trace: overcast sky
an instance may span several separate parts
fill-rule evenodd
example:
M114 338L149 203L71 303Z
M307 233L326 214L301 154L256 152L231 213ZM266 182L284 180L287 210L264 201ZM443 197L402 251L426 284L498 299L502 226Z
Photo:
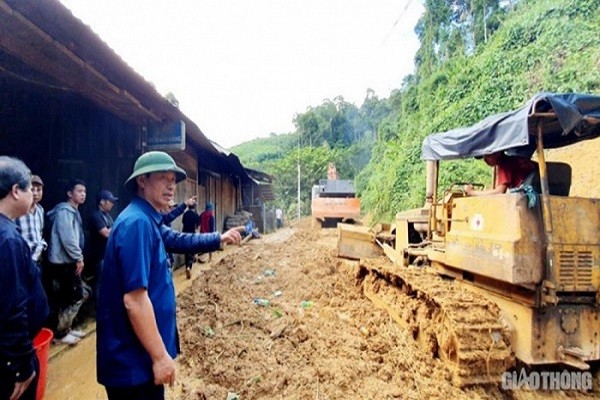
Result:
M171 91L179 101L181 110L196 123L207 137L227 148L255 138L294 131L293 119L295 114L340 95L346 100L360 106L369 87L381 98L388 97L391 91L400 87L403 77L413 72L414 54L419 46L413 27L424 10L419 0L172 0L61 0L74 14L92 29L131 66L147 80L153 83L162 96Z

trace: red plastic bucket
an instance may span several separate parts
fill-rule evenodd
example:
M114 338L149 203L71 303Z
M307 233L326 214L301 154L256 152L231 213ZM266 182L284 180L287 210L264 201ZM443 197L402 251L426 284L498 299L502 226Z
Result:
M45 391L47 371L50 345L53 337L53 332L46 328L42 328L41 330L34 339L33 344L36 354L38 358L40 367L36 398L38 400L42 400L44 396Z

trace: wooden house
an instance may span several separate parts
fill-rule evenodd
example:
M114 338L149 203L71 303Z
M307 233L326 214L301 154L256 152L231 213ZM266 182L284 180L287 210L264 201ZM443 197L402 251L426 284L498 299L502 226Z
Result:
M57 0L0 0L0 154L17 156L45 181L45 194L41 204L48 210L65 198L64 185L70 178L80 178L86 182L88 199L81 209L84 220L95 207L95 194L102 189L109 189L121 199L112 213L117 214L134 195L123 187L138 156L147 150L156 149L168 151L187 173L188 179L178 186L176 200L182 201L194 194L198 194L199 212L207 201L214 202L217 227L222 227L225 216L242 208L244 201L242 188L255 183L236 156L207 139L199 127L159 93L154 86L135 71L90 29Z

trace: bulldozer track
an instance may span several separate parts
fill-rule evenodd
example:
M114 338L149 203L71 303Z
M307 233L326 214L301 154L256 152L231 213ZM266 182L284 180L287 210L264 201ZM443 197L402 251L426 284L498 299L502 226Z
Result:
M422 349L445 362L451 371L451 380L454 385L460 387L483 384L495 384L501 381L502 373L514 365L514 357L508 344L508 338L500 318L500 311L497 306L474 293L469 292L426 268L407 268L396 265L388 261L362 259L360 265L358 276L362 283L364 294L377 306L386 310L394 321L411 332L413 337Z

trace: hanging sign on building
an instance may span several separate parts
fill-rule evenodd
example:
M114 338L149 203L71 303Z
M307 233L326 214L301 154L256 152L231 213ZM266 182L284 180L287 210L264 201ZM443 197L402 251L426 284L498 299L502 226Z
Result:
M164 123L160 125L151 124L148 129L147 134L147 144L148 150L159 150L163 151L174 150L184 150L186 146L185 141L185 122L180 120Z

